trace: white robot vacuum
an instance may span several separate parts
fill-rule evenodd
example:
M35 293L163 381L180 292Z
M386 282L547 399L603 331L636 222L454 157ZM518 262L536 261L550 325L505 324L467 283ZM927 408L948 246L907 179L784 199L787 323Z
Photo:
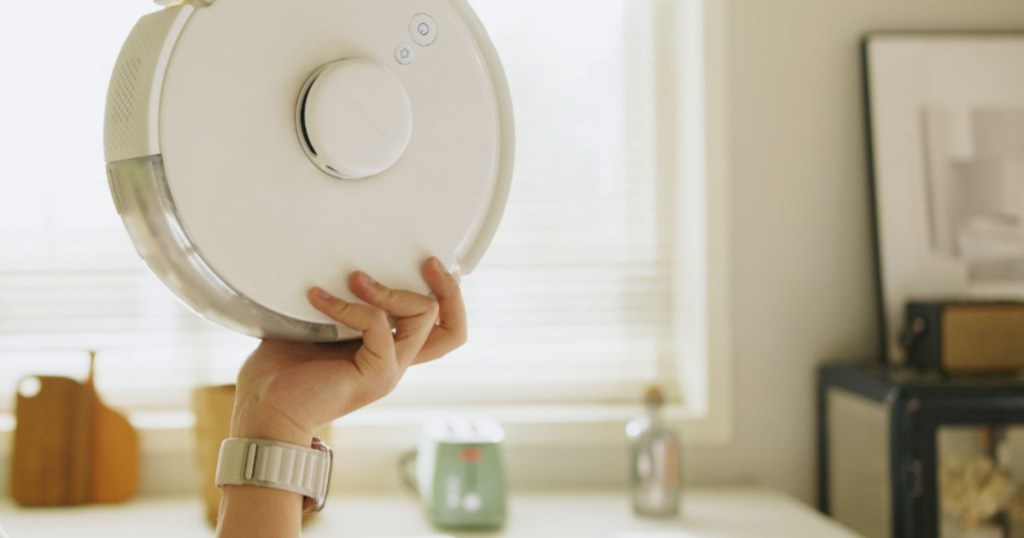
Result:
M316 284L353 301L345 280L352 270L363 270L390 286L429 293L418 269L428 256L437 256L453 273L467 275L479 262L498 227L510 187L514 149L513 119L507 82L498 57L484 29L465 0L196 0L175 3L142 18L131 32L116 63L108 95L105 129L106 160L111 193L135 246L154 273L191 308L210 320L253 336L319 342L349 339L358 335L334 323L307 303L305 290Z

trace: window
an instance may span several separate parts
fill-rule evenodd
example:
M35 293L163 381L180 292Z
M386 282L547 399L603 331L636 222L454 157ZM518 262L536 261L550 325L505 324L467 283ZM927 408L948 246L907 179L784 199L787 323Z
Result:
M495 241L477 271L463 282L471 321L471 343L442 361L416 368L384 405L427 402L616 404L636 401L647 384L661 383L678 402L706 390L706 246L703 177L703 110L683 110L689 106L702 107L702 68L701 36L685 37L678 21L701 16L700 1L630 0L471 0L503 57L516 109L518 140L516 172L509 208ZM139 408L185 407L191 386L230 381L254 342L201 320L182 307L146 270L134 254L109 199L102 159L102 121L108 77L124 35L150 6L139 0L90 3L51 0L18 4L18 16L0 19L0 56L9 82L0 91L0 178L0 409L7 405L18 377L31 373L85 376L87 349L99 350L97 384L111 403ZM689 23L699 32L704 20Z

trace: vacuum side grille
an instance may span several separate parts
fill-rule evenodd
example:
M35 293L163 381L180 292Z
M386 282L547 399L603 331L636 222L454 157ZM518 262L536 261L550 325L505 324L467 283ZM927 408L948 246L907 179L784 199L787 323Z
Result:
M107 96L104 138L107 161L112 162L157 153L157 140L152 141L156 119L153 109L158 105L159 91L154 91L154 86L162 83L162 72L166 67L171 49L187 17L194 9L190 6L181 6L162 10L141 18L128 37L116 62Z

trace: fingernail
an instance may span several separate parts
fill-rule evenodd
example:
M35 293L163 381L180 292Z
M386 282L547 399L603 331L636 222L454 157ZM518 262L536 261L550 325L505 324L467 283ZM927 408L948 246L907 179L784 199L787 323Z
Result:
M331 294L322 288L317 286L313 286L315 287L311 288L312 296L316 299L324 302L333 300L335 298Z
M381 285L375 280L367 274L361 271L356 271L354 274L356 279L360 281L362 284L373 287L380 287Z
M445 274L449 274L449 272L440 259L436 257L432 257L429 262L432 263L436 269Z

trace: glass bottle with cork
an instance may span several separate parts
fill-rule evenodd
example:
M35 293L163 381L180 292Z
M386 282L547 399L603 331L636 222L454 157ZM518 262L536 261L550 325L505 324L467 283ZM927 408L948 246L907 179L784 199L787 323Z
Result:
M662 415L664 396L660 387L652 386L646 392L644 399L646 413L632 420L627 424L626 431L630 444L631 494L634 511L641 516L671 517L679 514L681 498L682 468L681 463L681 448L679 436L664 423Z

